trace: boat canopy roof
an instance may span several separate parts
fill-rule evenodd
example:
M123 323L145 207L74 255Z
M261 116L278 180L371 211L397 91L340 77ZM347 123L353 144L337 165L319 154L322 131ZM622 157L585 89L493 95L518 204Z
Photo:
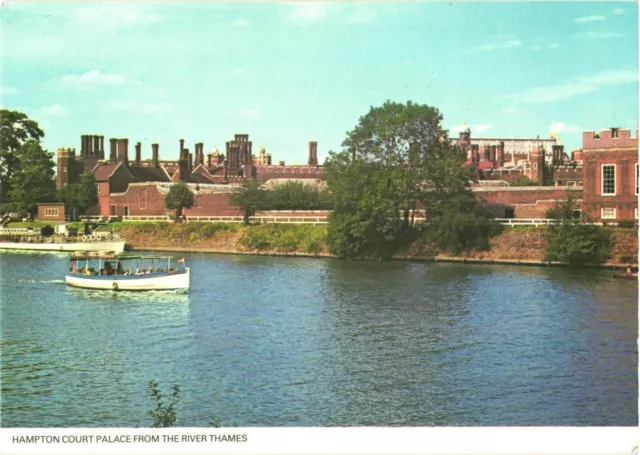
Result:
M171 256L145 256L139 255L121 254L117 254L114 252L94 252L86 251L84 252L77 252L73 253L70 260L102 259L127 260L142 260L161 259L165 260L174 258Z

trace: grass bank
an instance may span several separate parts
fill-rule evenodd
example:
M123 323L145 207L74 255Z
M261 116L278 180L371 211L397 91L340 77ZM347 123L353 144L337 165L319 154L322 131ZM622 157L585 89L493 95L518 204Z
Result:
M246 254L271 254L315 256L331 257L326 245L327 226L322 225L270 224L255 226L246 226L238 224L208 223L113 223L108 227L120 232L134 249L189 251L199 251ZM398 259L428 259L446 261L530 263L538 264L543 262L546 244L544 227L526 227L524 228L507 228L498 236L491 239L491 251L475 251L456 256L443 253L434 248L424 237L419 238L406 250L398 254ZM613 245L611 257L607 264L614 265L637 264L638 236L636 229L606 228L610 232Z

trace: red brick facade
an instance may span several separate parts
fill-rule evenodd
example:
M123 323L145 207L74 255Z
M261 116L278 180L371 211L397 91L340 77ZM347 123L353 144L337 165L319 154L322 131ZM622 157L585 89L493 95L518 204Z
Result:
M547 210L555 206L558 201L565 201L570 195L579 200L582 196L582 189L579 187L498 187L494 188L473 188L475 195L482 198L489 204L499 204L513 208L515 218L524 218L545 219Z
M638 196L637 188L638 184L638 139L636 130L636 137L631 137L630 130L621 129L602 130L598 136L593 132L583 132L584 192L584 212L595 221L605 221L616 222L622 220L637 220ZM603 185L603 177L607 183Z

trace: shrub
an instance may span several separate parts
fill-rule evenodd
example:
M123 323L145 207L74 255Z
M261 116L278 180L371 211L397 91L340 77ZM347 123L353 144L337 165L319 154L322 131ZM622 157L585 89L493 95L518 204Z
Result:
M629 255L622 255L618 258L620 263L627 263L627 264L635 262L638 259L634 257Z
M627 219L623 219L623 220L618 221L617 226L621 228L635 228L636 226L636 224L634 220Z
M327 189L319 189L316 185L295 181L289 181L275 185L268 193L269 207L273 210L310 210L331 209L331 204L330 195Z
M538 182L532 180L526 176L522 175L513 180L510 184L510 186L538 186Z
M545 261L559 261L566 262L572 265L597 264L604 262L610 255L611 242L609 233L597 225L583 223L572 217L576 206L574 198L570 198L555 207L556 222L548 227L545 236L548 241L545 256Z
M158 387L158 383L151 380L148 385L151 394L156 403L156 409L148 412L153 420L152 427L156 428L163 427L174 427L178 421L175 409L175 405L179 402L179 397L180 387L177 383L173 386L171 395L168 403L165 403L162 399L162 395Z
M54 234L55 233L55 229L50 225L45 225L47 226L42 227L40 231L40 234L43 236L50 236Z

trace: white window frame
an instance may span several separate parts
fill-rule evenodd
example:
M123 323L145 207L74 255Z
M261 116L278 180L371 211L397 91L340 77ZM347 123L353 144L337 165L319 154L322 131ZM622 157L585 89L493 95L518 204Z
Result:
M58 216L58 208L45 208L44 211L44 215L48 217Z
M617 212L616 208L607 207L603 207L602 209L601 207L601 219L608 219L613 220L617 219ZM605 216L605 211L613 211L607 213L612 213L612 215L609 215Z
M639 219L638 212L638 208L636 208L638 207L634 208L634 217L636 220Z
M617 180L616 182L617 170L617 165L615 164L602 164L601 167L601 195L604 196L615 196L617 195L616 190ZM604 171L605 167L613 167L613 193L605 193L604 190L605 185L604 176Z

